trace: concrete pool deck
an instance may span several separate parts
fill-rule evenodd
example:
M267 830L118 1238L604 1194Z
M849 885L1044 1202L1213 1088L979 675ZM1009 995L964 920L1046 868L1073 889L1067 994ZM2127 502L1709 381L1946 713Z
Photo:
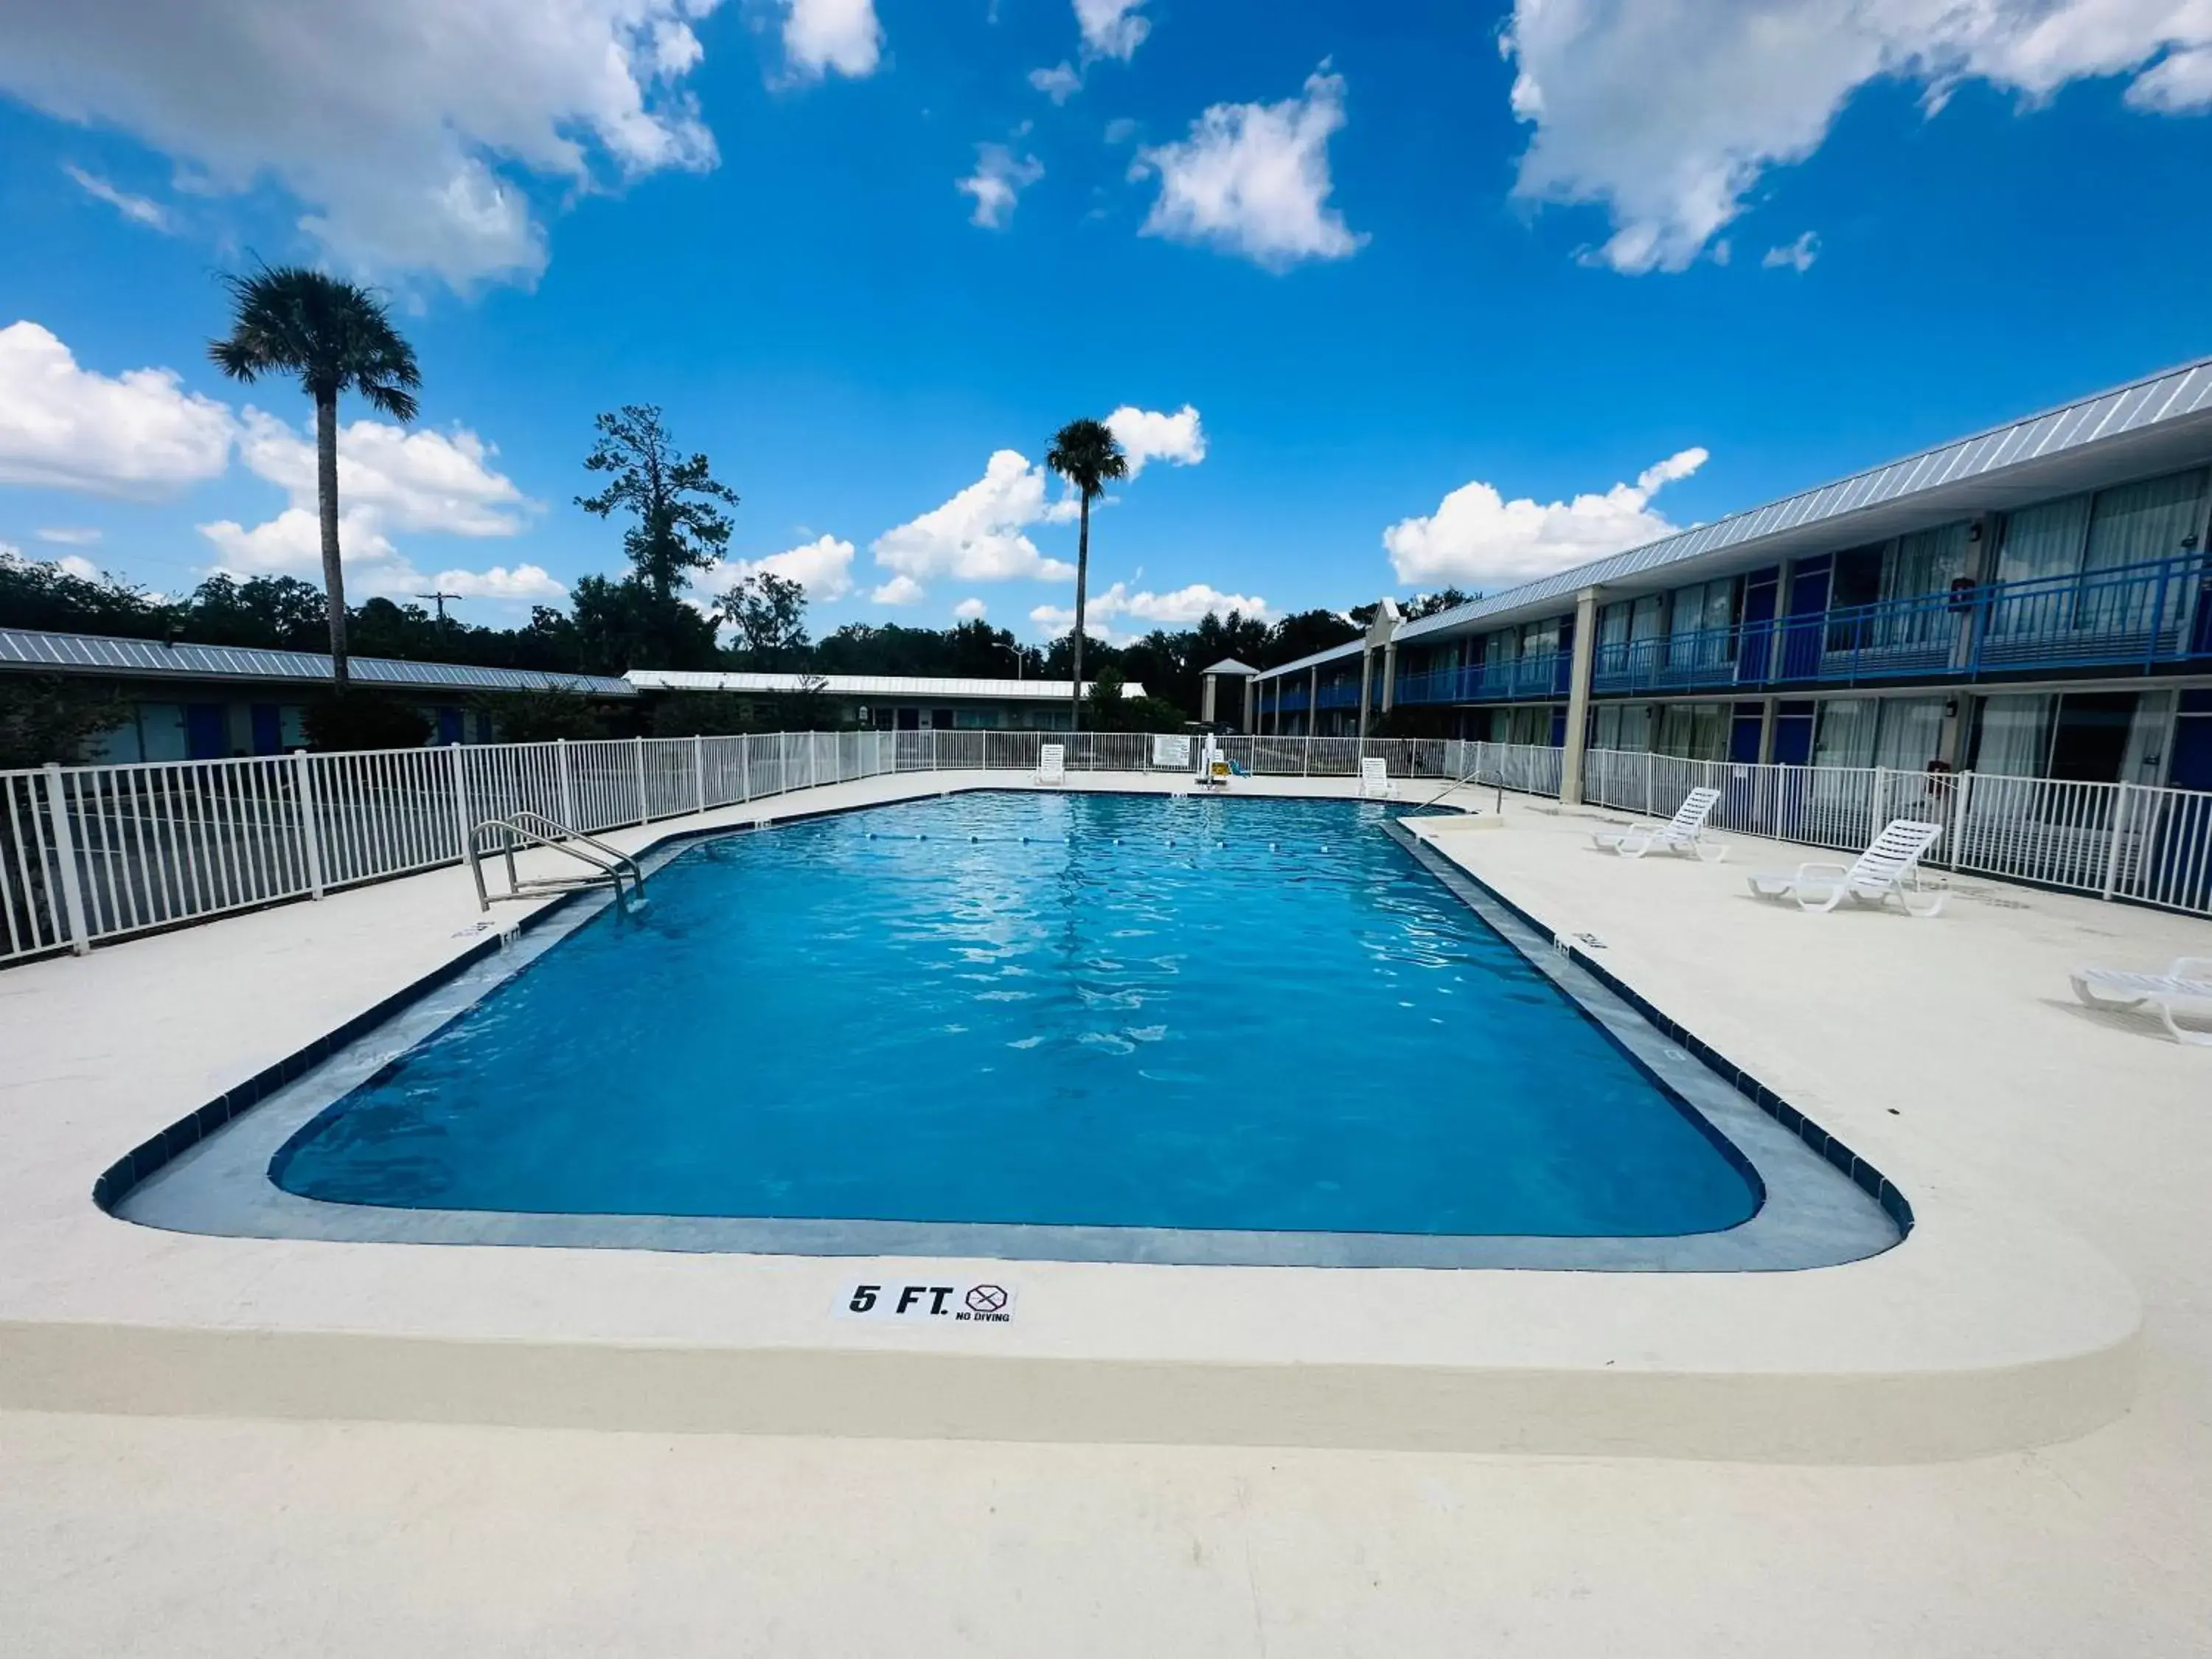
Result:
M2212 1159L2212 1073L2148 1023L2076 1010L2063 969L2085 957L2139 963L2207 947L2207 924L1964 878L1945 918L1804 915L1741 897L1744 870L1799 854L1747 842L1727 866L1619 861L1585 851L1591 819L1509 798L1501 829L1437 838L1476 877L1558 931L1597 934L1604 966L1883 1164L1915 1203L1912 1237L1874 1261L1803 1273L1717 1277L1024 1266L1019 1310L1020 1357L927 1350L840 1325L847 1387L806 1369L737 1413L715 1390L762 1387L761 1375L656 1373L672 1333L702 1352L774 1334L779 1354L818 1355L848 1263L198 1238L129 1227L89 1205L90 1176L127 1145L473 942L465 874L447 871L0 975L0 1102L12 1154L0 1177L0 1594L56 1653L262 1650L291 1636L335 1651L380 1651L403 1632L438 1650L724 1651L1418 1651L1521 1643L1533 1650L1862 1651L1873 1633L1916 1651L2181 1652L2203 1650L2212 1339L2201 1190ZM1005 1438L1066 1438L1071 1356L1113 1397L1078 1400L1091 1437L1416 1444L1404 1452L864 1443L845 1437L975 1433L957 1413L988 1407ZM783 1427L837 1439L580 1435L545 1426L625 1414L634 1428ZM1921 1468L1747 1468L1744 1459L1902 1462L2071 1437L2062 1444ZM1433 1448L1602 1451L1608 1446L1716 1461L1471 1457ZM1468 1293L1443 1317L1411 1293L1450 1279ZM177 1418L444 1419L431 1424L180 1420ZM627 1363L595 1376L579 1332Z
M2027 1050L2007 1028L2024 1010L1991 991L2023 963L2011 911L1899 929L1872 915L1815 919L1709 896L1674 900L1662 936L1696 939L1769 986L1816 969L1823 952L1854 952L1762 1022L1711 1011L1711 1040L1738 1063L1778 1077L1907 1191L1920 1220L1902 1247L1841 1267L1795 1273L1660 1274L928 1261L216 1237L129 1225L88 1202L91 1177L123 1151L483 940L465 873L445 870L0 975L14 1158L0 1172L0 1252L21 1266L0 1289L0 1406L476 1423L546 1427L1046 1440L1297 1444L1879 1462L1964 1455L2068 1438L2112 1419L2129 1401L2139 1312L2135 1290L2107 1257L2016 1196L2001 1173L2006 1149L1925 1146L1884 1114L1900 1085L1942 1077L1953 1088ZM1673 867L1583 856L1573 823L1513 805L1498 831L1437 835L1437 843L1542 921L1576 927L1591 881L1638 905L1692 891ZM1931 949L1968 952L1945 976L1978 1015L1953 1023L1923 1071L1839 1085L1809 1054L1869 1047L1894 1066L1895 1045L1838 1039L1895 1026L1887 1002ZM842 1317L854 1285L1006 1281L1019 1308L1012 1325L912 1323ZM1014 781L1002 775L932 774L870 780L626 833L635 849L687 830ZM2185 1093L2196 1061L2146 1041L2126 1061L2149 1087ZM2081 1062L2118 1035L2067 1018L2044 1066ZM1630 979L1664 1006L1675 969L1664 953ZM2154 930L2173 923L2100 907L2100 926ZM1349 793L1291 779L1248 793ZM1180 780L1097 778L1099 787L1181 787Z

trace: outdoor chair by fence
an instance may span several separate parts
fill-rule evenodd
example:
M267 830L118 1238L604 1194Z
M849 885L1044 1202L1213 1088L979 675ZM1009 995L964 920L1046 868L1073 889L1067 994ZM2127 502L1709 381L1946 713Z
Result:
M2164 973L2150 973L2087 966L2073 969L2069 978L2077 998L2088 1006L2126 1011L2148 1005L2155 1009L2177 1042L2212 1048L2212 1025L2200 1030L2185 1030L2176 1020L2176 1006L2189 1006L2200 1014L2212 1017L2212 957L2177 957Z
M1065 783L1065 746L1059 744L1041 744L1035 777L1039 784L1060 785Z
M1381 757L1366 757L1360 761L1359 798L1363 799L1385 799L1394 798L1396 793L1395 785L1389 776L1387 761Z
M1729 850L1725 843L1704 839L1704 825L1721 798L1721 790L1704 786L1690 791L1668 823L1638 825L1625 830L1593 831L1592 843L1601 850L1610 850L1624 857L1639 858L1654 850L1662 850L1711 862L1723 861Z
M1802 910L1832 912L1848 896L1856 902L1881 903L1894 896L1909 915L1929 918L1939 915L1948 896L1944 890L1925 891L1918 884L1918 863L1942 832L1940 824L1909 819L1893 820L1853 865L1807 861L1793 872L1757 873L1748 878L1752 893L1762 897L1794 898Z

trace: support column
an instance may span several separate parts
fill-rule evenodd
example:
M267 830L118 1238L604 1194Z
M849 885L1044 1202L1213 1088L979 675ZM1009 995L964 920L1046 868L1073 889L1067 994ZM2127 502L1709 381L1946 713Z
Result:
M1310 740L1318 734L1318 667L1316 664L1310 672L1310 690L1308 709L1307 737Z
M1383 650L1382 683L1381 702L1382 711L1387 715L1393 710L1395 698L1395 644L1394 640L1385 644Z
M1364 644L1360 653L1360 667L1359 697L1357 738L1361 747L1360 753L1364 757L1364 745L1368 734L1370 704L1370 687L1372 652Z
M1778 699L1771 696L1762 701L1760 741L1758 754L1758 763L1763 766L1771 764L1778 709Z
M1568 703L1561 768L1560 801L1563 805L1579 805L1583 799L1583 777L1595 653L1598 588L1583 588L1577 596Z

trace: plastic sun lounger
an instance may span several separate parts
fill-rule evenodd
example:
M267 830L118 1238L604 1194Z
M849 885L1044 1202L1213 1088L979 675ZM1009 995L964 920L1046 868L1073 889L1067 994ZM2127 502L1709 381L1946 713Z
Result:
M1662 850L1711 862L1723 861L1729 851L1725 843L1704 840L1704 824L1722 797L1720 789L1702 787L1690 791L1672 819L1664 825L1641 825L1625 830L1593 831L1592 843L1600 849L1613 851L1624 857L1640 858L1652 850Z
M2212 957L2177 957L2164 973L2148 973L2083 965L2070 971L2071 984L2078 999L2087 1006L2124 1011L2148 1005L2156 1009L2169 1032L2179 1043L2212 1048L2212 1031L2185 1030L2175 1019L2175 1005L2193 1003L2212 1012Z
M1041 744L1039 761L1034 775L1038 784L1065 784L1065 746L1059 744Z
M1749 877L1751 892L1760 897L1794 897L1803 911L1832 912L1844 898L1881 903L1894 896L1909 915L1925 918L1939 915L1948 896L1941 891L1923 895L1917 881L1918 862L1942 833L1941 824L1899 818L1891 822L1851 866L1826 862L1802 863L1795 872L1765 872ZM1927 901L1916 905L1916 896Z
M1386 759L1376 757L1361 759L1358 793L1361 799L1382 799L1394 798L1396 793L1395 785L1389 776Z

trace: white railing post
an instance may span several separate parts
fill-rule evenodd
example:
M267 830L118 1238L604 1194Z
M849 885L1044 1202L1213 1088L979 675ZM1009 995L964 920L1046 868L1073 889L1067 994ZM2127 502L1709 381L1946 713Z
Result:
M1644 751L1644 814L1647 817L1654 816L1653 752L1648 749Z
M465 862L468 857L473 830L467 798L463 745L456 743L447 746L452 757L452 775L456 824L459 839L458 853Z
M939 769L939 734L933 725L931 732L930 758L931 762L930 769L933 772Z
M64 912L71 950L82 956L89 951L89 939L81 880L76 862L62 770L58 763L48 763L45 768L47 802L64 904Z
M817 757L818 749L815 733L809 732L807 744L809 757L809 768L808 786L810 789L817 786L818 778Z
M695 733L692 738L692 754L694 759L696 811L702 815L707 811L707 794L705 775L705 762L702 735Z
M319 901L325 896L318 816L313 792L313 773L307 752L304 750L294 750L295 783L305 872L313 899Z
M1878 838L1887 823L1887 769L1878 766L1875 770L1870 800L1871 816L1867 842L1870 845Z
M740 746L741 800L748 804L751 799L750 787L750 734L740 734Z
M649 803L647 790L644 740L641 736L633 739L635 777L639 809L638 824L642 825L650 822Z
M2130 800L2130 784L2117 784L2108 837L2108 847L2101 887L2101 897L2108 902L2113 898L2117 889L2119 868L2122 836Z
M563 827L573 831L580 827L575 808L571 753L568 740L564 738L557 740L557 767L561 813Z
M1957 774L1954 790L1952 823L1950 830L1949 863L1954 871L1965 867L1962 863L1968 840L1967 834L1971 793L1974 775L1971 770Z

